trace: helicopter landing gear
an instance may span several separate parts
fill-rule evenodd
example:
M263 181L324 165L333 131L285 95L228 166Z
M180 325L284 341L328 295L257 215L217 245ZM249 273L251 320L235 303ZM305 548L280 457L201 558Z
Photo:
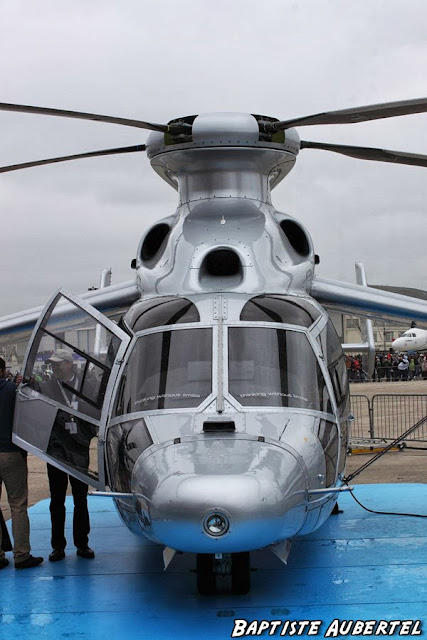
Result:
M214 572L214 554L197 554L197 584L198 592L202 595L213 595L216 591L216 575Z
M249 592L250 588L250 556L249 552L232 553L232 571L231 575L232 581L232 593L239 595L243 595Z
M198 592L202 595L212 595L217 593L217 586L220 586L220 591L224 592L224 578L231 580L231 591L237 595L247 594L250 589L250 556L249 552L241 552L243 553L221 554L197 554L197 584Z

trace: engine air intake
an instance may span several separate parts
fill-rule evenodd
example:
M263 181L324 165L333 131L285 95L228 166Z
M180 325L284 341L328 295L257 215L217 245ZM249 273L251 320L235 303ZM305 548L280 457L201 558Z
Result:
M241 263L238 255L234 251L227 249L219 249L210 252L204 259L202 267L206 273L211 276L223 277L230 276L237 276L241 271Z
M308 257L310 250L309 243L306 234L300 225L295 222L291 220L282 220L280 223L280 227L287 238L292 247L296 252L299 255L303 257Z
M143 242L141 250L141 258L143 262L148 262L152 261L156 258L160 257L160 250L170 231L169 224L161 223L154 226L147 234Z

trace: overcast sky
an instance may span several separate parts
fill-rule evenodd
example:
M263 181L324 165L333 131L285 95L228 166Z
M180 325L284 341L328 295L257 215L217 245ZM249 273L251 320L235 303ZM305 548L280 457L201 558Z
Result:
M423 0L215 0L72 0L0 0L0 101L83 111L161 122L183 115L214 111L239 111L265 114L285 119L322 111L427 96L427 3ZM0 175L1 230L0 315L43 304L59 286L78 294L97 284L103 268L113 268L113 283L133 279L129 265L145 227L176 210L177 194L153 172L144 153L65 163ZM427 288L427 169L355 160L323 151L305 150L299 155L295 169L272 193L275 207L296 217L308 228L321 261L316 273L324 277L354 282L354 261L364 262L369 283ZM122 126L1 112L0 165L144 142L148 132ZM305 139L372 146L427 154L427 113L361 124L311 127L300 132Z

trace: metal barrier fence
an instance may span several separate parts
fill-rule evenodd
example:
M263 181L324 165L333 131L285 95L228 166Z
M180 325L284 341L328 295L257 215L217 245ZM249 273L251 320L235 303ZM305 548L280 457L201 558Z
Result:
M350 399L351 401L351 410L354 417L354 422L351 423L349 436L351 440L365 440L373 438L372 431L371 406L369 398L364 395L351 395Z
M355 419L350 428L350 440L378 439L391 441L397 438L427 414L427 394L378 394L373 396L371 400L365 395L351 395L351 408ZM427 442L427 425L425 424L407 437L407 441Z

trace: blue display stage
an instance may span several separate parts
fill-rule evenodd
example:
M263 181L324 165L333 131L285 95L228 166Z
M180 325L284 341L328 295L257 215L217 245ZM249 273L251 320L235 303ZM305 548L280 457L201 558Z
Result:
M12 564L0 572L0 640L39 639L114 640L123 638L198 639L220 640L231 637L235 619L281 621L273 636L279 636L285 621L321 621L318 637L323 637L333 620L419 620L422 633L427 634L427 519L373 514L362 509L349 494L343 494L339 501L344 513L330 517L326 524L313 535L294 542L286 567L270 552L252 553L252 590L247 596L234 596L228 593L214 596L199 596L196 589L195 556L183 555L175 558L167 571L163 572L162 549L134 536L121 522L110 498L90 497L91 527L90 544L97 553L94 561L78 558L72 545L68 547L66 559L57 563L48 563L50 531L49 502L44 500L30 509L32 552L45 557L43 566L16 572ZM420 484L356 485L355 496L370 509L398 512L427 513L427 485ZM71 540L71 499L67 497L67 538ZM267 629L261 637L270 637Z

